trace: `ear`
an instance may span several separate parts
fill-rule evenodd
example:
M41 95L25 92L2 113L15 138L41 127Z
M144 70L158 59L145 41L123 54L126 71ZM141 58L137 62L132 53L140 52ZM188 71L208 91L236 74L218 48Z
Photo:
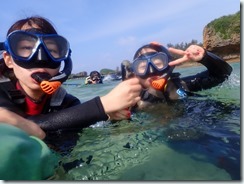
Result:
M11 56L9 56L11 55L6 52L3 53L3 58L7 67L9 68L13 68L13 60Z

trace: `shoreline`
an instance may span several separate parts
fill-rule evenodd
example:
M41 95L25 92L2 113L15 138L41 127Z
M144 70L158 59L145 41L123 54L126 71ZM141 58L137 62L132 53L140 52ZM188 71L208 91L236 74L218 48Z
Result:
M201 66L202 64L194 62L195 63L185 63L181 65L175 66L179 68L184 68L197 66ZM240 58L234 58L236 59L231 59L225 60L226 62L231 63L240 62Z
M236 58L234 59L224 60L227 62L240 62L240 58Z

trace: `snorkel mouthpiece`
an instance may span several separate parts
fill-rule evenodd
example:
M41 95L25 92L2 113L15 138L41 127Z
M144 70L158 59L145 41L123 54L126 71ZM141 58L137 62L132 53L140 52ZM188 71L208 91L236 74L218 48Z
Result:
M152 81L151 85L154 89L159 90L163 90L164 87L166 83L166 79L165 78L162 78Z
M52 94L61 86L61 82L57 81L51 81L53 82L46 81L42 81L40 84L41 88L44 92L48 94Z
M39 72L35 72L37 73L34 73L30 76L39 83L40 83L45 80L47 81L51 79L51 75L47 73Z
M61 86L61 82L59 81L49 81L52 77L48 73L44 73L38 72L36 73L34 73L31 75L33 79L34 79L39 83L41 88L44 92L48 94L52 94Z
M161 78L156 79L151 82L151 86L155 89L158 90L163 91L167 84L168 79L172 73L172 72L174 69L174 67L169 67L169 68L167 72L168 73L166 73L161 76L159 77Z

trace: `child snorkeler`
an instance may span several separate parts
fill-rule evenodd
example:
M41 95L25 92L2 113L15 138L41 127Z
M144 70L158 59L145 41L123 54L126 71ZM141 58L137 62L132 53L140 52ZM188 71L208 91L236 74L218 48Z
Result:
M122 71L122 79L125 80L135 75L140 81L143 88L140 95L142 99L132 109L142 109L153 103L165 103L185 98L189 96L199 96L193 92L195 92L214 87L220 84L226 80L232 72L232 68L229 64L219 57L197 45L190 45L185 51L177 49L171 48L168 49L159 43L153 42L139 48L134 55L133 62L125 61L121 63ZM191 62L189 61L198 62L205 66L207 70L191 76L184 77L180 77L180 73L175 73L173 72L175 65L185 62ZM170 53L182 56L181 58L174 60Z
M125 109L137 103L140 99L141 86L137 77L119 84L107 94L101 97L98 96L88 101L81 103L79 99L68 93L60 86L68 77L71 73L72 69L71 50L69 42L62 36L58 35L55 29L47 19L38 16L34 16L19 20L12 25L8 31L6 41L1 43L1 48L3 57L0 61L1 80L0 83L0 110L5 113L0 113L0 121L18 127L31 134L44 138L46 133L50 131L58 132L62 131L75 130L79 131L83 128L100 121L105 121L109 119L127 119L129 111ZM61 71L61 62L65 64ZM38 124L41 129L39 129L33 124ZM12 118L5 118L10 114Z

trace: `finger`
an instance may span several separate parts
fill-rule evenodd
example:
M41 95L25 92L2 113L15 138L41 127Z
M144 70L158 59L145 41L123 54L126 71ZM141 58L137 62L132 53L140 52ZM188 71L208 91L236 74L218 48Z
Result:
M122 117L127 119L131 117L131 113L130 110L125 110L127 109L117 112L121 114L121 118Z
M110 114L112 118L112 119L117 120L128 119L132 116L131 115L130 111L126 110L122 110L115 112L111 114Z
M187 57L183 57L178 59L177 59L170 62L169 61L169 66L174 66L180 64L189 60Z
M139 95L140 91L141 93L142 87L140 84L137 84L135 85L130 86L130 87L129 91L136 94L137 95Z
M136 77L134 77L128 80L128 81L130 85L139 85L139 79Z
M134 102L133 102L132 106L136 105L136 103L142 99L140 98L142 97L138 96L134 98Z
M22 128L27 132L28 132L28 134L35 136L41 139L44 139L46 135L44 131L37 125L34 123L31 122L27 124L25 123L26 124L21 124Z
M168 52L172 52L170 53L180 55L182 56L185 55L185 51L178 49L176 49L171 47L167 49L170 51Z

